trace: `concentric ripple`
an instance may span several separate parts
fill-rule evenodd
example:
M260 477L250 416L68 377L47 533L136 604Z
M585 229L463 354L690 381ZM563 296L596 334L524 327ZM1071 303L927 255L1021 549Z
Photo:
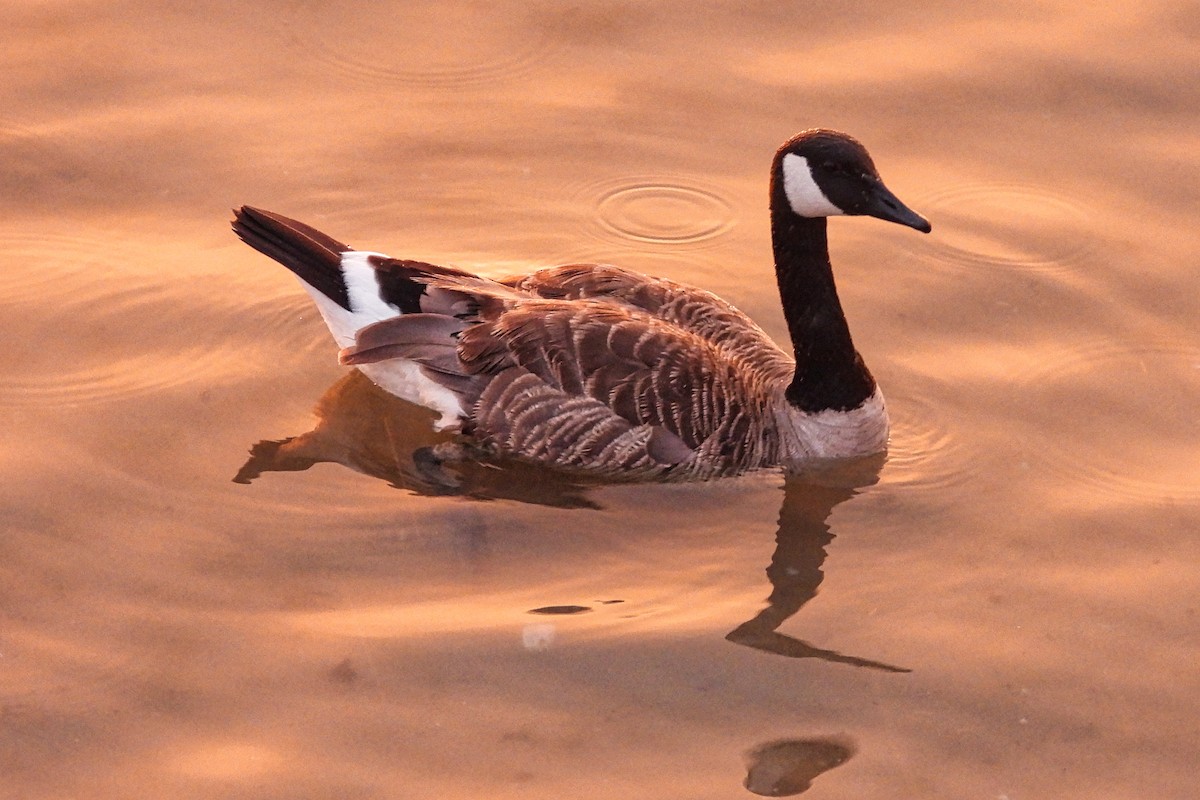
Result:
M259 301L238 304L207 315L203 328L190 333L169 330L177 322L178 305L115 304L110 315L101 313L82 320L76 317L73 324L85 324L69 339L42 343L49 357L36 360L0 383L0 407L19 408L96 404L163 392L191 384L198 391L242 373L251 374L254 364L276 363L283 353L305 354L325 340L322 330L307 330L292 306ZM81 344L92 330L108 331L131 321L134 326L110 342ZM152 314L162 314L162 318L148 324L123 315L119 309L140 305ZM259 329L264 337L258 341L240 341L245 333Z
M214 371L222 364L220 355L200 347L168 354L148 353L95 365L52 372L39 371L7 377L0 389L0 407L40 407L50 405L66 406L110 401L167 389L190 381L190 376Z
M131 278L127 273L128 266L136 260L136 250L122 237L98 232L93 234L24 229L19 231L0 231L0 303L20 304L45 302L49 305L79 296L81 289L113 284L115 275L121 274L126 286Z
M916 207L933 222L934 234L924 237L905 237L906 245L940 262L966 268L999 267L1051 272L1068 270L1085 260L1093 246L1095 227L1086 209L1075 200L1051 192L1041 186L1011 183L985 183L955 187L914 201Z
M941 492L966 484L982 472L985 460L982 453L973 453L964 441L956 434L944 415L944 406L926 396L905 394L897 390L887 394L887 404L891 425L887 462L882 478L884 482L901 486L907 491Z
M96 230L67 234L60 231L0 231L0 307L7 309L11 325L10 365L0 386L0 407L64 406L104 402L160 392L187 384L206 386L252 370L248 364L277 362L286 353L302 357L323 332L308 323L307 301L299 290L287 295L273 283L269 292L250 278L214 272L201 256L198 263L181 261L176 242L139 241L131 232Z
M732 204L717 188L702 185L688 179L649 176L624 178L583 187L576 196L593 206L597 232L606 239L643 244L678 246L706 243L728 232L737 223Z
M1200 501L1200 426L1196 420L1197 399L1200 395L1200 348L1167 342L1129 345L1110 342L1096 342L1065 350L1026 375L1023 393L1031 407L1023 413L1046 429L1045 440L1028 449L1029 459L1055 475L1071 493L1085 495L1093 501L1113 498L1141 501Z
M358 3L338 5L336 14L322 3L302 2L296 7L285 29L306 61L367 85L396 85L444 89L467 88L521 78L538 69L554 51L550 37L538 35L539 26L523 22L529 11L522 6L498 9L495 4L460 2L387 6L385 10L375 4Z

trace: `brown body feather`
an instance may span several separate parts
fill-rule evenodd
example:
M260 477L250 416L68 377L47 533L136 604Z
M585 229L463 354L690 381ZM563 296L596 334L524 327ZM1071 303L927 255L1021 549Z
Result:
M604 265L570 265L551 268L502 282L451 271L424 272L408 263L379 258L376 265L381 274L400 269L426 288L420 300L421 312L375 323L360 332L356 346L342 351L343 364L365 364L401 357L421 364L427 377L459 395L469 413L463 429L483 445L504 454L570 469L632 476L706 477L733 474L778 462L778 439L769 415L794 368L793 363L747 316L711 293Z

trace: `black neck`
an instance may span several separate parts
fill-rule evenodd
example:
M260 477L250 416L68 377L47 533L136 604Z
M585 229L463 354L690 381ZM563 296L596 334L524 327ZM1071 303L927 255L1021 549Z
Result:
M771 211L772 235L777 278L783 308L794 350L797 369L785 395L791 404L809 413L825 410L847 410L858 407L875 392L875 382L853 345L846 320L836 292L828 250L825 218L802 218L791 212L784 198L773 198Z

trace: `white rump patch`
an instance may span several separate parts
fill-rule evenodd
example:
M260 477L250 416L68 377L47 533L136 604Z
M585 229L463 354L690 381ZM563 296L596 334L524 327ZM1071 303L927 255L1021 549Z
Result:
M376 268L368 261L372 257L387 257L382 254L365 251L347 251L342 254L341 267L351 306L356 316L368 321L359 327L399 315L399 308L384 301L380 295L380 288L376 275Z
M843 211L835 205L826 197L813 178L809 163L805 157L792 153L788 153L783 156L782 163L783 180L785 194L791 207L796 214L803 217L823 217L844 215Z
M312 298L339 347L344 348L354 345L357 331L373 323L399 316L399 308L383 301L380 295L374 267L369 263L368 257L383 255L366 251L347 251L341 257L341 268L352 311L348 311L322 293L301 280L302 284Z
M458 395L427 377L416 362L406 359L392 359L364 365L358 367L371 381L389 393L413 403L430 409L441 415L434 423L433 428L438 431L457 429L461 425L464 414L464 408Z
M387 257L382 254L366 251L347 251L341 257L341 267L352 311L348 311L316 289L301 281L312 298L339 347L346 348L355 345L357 332L371 324L400 316L399 308L382 300L375 269L368 259L373 256ZM427 377L419 365L409 359L395 359L360 365L359 369L373 382L389 393L437 412L441 416L433 424L437 431L456 429L460 426L465 412L460 399L455 393Z

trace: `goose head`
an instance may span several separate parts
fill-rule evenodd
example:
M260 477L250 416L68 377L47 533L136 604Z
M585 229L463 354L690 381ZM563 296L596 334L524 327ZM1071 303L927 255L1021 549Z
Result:
M865 147L847 134L827 129L810 129L800 133L784 143L775 156L772 173L772 205L787 208L798 217L813 218L846 215L866 215L908 226L928 234L931 223L905 205L884 185Z

